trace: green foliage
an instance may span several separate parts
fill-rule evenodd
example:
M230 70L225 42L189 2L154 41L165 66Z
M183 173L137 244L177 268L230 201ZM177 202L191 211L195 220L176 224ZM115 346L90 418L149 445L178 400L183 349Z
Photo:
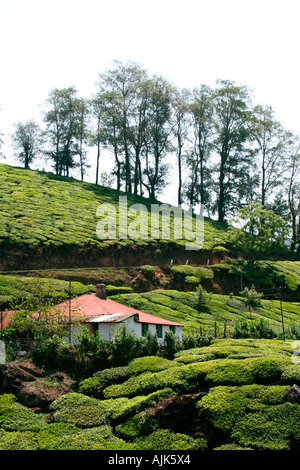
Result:
M39 365L53 370L57 369L59 370L72 371L76 370L77 366L80 362L80 360L78 352L73 345L66 343L62 338L55 334L54 337L45 339L41 338L36 341L34 349L31 350L31 355L34 361Z
M125 442L115 436L111 427L107 425L84 429L78 429L75 425L64 423L54 423L50 424L36 435L36 439L40 450L100 450L113 449L113 448L126 450L129 446L126 446Z
M159 429L150 435L146 437L140 437L134 441L135 449L140 450L168 450L172 449L181 450L205 450L207 446L205 439L194 439L191 437L184 434L171 432L169 430L165 430Z
M37 415L33 412L21 404L16 402L16 398L12 394L8 395L0 395L0 428L6 431L23 432L31 431L30 432L38 431L41 427L46 425L45 421L41 415Z
M175 354L180 348L180 342L178 336L172 331L167 331L164 336L163 346L162 351L163 356L168 359L173 359Z
M257 288L270 288L285 287L291 291L295 291L300 284L300 261L277 261L263 260L257 262L256 265L249 269L249 267L245 261L241 260L234 261L227 261L221 264L212 266L211 270L220 270L225 271L231 276L242 276L248 284L253 285Z
M285 221L271 210L266 210L262 205L254 203L240 209L236 222L242 225L242 230L238 230L233 227L229 227L228 234L231 242L235 248L241 252L247 261L249 266L253 266L258 260L270 257L275 253L279 253L283 254L289 252L285 243L290 230Z
M118 213L119 196L124 196L123 192L90 183L78 181L72 178L56 176L50 173L22 169L0 164L1 190L0 243L13 244L24 244L33 248L40 246L51 246L68 248L68 246L98 246L104 248L110 246L112 241L98 239L95 229L99 220L96 215L97 208L100 204L107 203L112 204ZM226 243L226 226L206 219L204 223L205 236L204 241L204 249L212 249L216 242L224 247ZM153 201L127 193L129 207L136 203L144 204L150 212ZM175 240L171 229L171 240L166 241L181 245L185 244L185 240ZM145 228L149 227L148 215L140 215L146 218L142 224ZM195 235L188 232L185 238L192 239ZM133 240L138 244L144 244L145 240ZM123 231L127 228L121 225L119 229ZM133 241L128 239L124 244L129 244ZM112 243L120 243L116 238ZM131 222L130 216L127 225Z
M94 377L90 377L80 382L78 392L93 397L97 398L101 398L103 389L107 387L112 384L117 384L122 382L129 378L131 374L128 366L110 368L94 373Z
M155 267L151 265L142 265L144 266L140 266L142 267L140 268L143 273L151 273L155 271Z
M241 293L240 291L240 295L244 297L248 306L254 306L254 307L260 304L260 300L263 296L263 294L256 291L255 287L252 285L253 286L249 289L247 286Z
M38 446L35 439L35 433L26 431L22 432L17 431L15 432L7 432L1 429L0 430L0 451L7 450L11 451L28 450L38 450Z
M25 306L27 310L39 307L41 304L45 305L54 305L69 299L69 282L62 280L49 278L16 276L1 274L0 277L0 305L3 309L21 305L24 309ZM93 285L85 285L79 282L74 281L71 285L71 290L72 298L83 294L95 289Z
M150 356L146 357L137 358L130 362L129 367L128 365L128 370L131 375L135 375L140 374L147 371L155 372L167 369L175 366L174 362L165 358L157 356Z
M101 370L79 384L79 392L67 393L51 403L48 414L36 414L19 403L14 395L6 394L0 395L0 450L203 450L207 449L228 450L294 450L300 448L300 404L290 402L289 388L294 384L300 384L299 366L291 361L295 342L276 339L228 338L210 341L207 345L178 351L172 361L159 356L147 356L133 359L127 366ZM194 395L195 425L201 424L202 437L195 438L194 430L180 433L173 426L172 413L184 412L183 404L187 398L181 395L206 391L205 396ZM156 414L158 410L168 417L166 428L161 424Z
M197 288L197 292L195 294L194 299L192 299L191 305L197 310L201 311L201 309L207 305L210 300L211 300L212 296L211 294L207 293L207 292L201 285Z
M250 446L254 449L265 450L290 450L295 441L297 444L297 449L299 449L300 433L300 427L299 423L300 415L300 407L298 404L284 403L276 406L271 406L264 410L245 416L238 420L232 431L232 438L236 440L240 445L246 446Z
M262 317L250 321L243 318L237 319L234 326L233 337L236 338L275 338L277 335L276 331L273 329L270 322Z
M213 271L207 268L203 268L199 267L184 265L180 265L176 266L172 266L171 271L174 273L184 276L186 282L191 282L191 277L194 284L194 280L197 279L198 283L206 279L212 279L214 275Z
M122 327L117 328L115 333L109 344L109 349L111 357L111 362L112 366L124 366L128 364L133 358L138 357L142 348L143 339L138 337L136 334L125 325L120 326Z
M249 412L259 411L271 405L280 404L285 401L288 388L287 386L278 385L272 386L268 385L264 386L263 385L251 384L252 385L232 386L218 386L210 389L208 394L199 401L197 405L200 419L212 426L222 431L226 431L231 430L239 418L245 416L249 416Z
M227 335L231 337L235 329L235 322L239 322L241 319L250 320L254 322L259 318L263 318L262 323L263 328L266 332L270 327L279 338L282 333L282 318L280 301L276 300L260 299L250 310L241 297L236 297L225 295L207 294L203 290L203 302L201 298L202 307L197 307L197 294L194 292L183 292L172 290L155 290L147 293L138 293L114 296L111 298L116 301L168 320L184 324L183 335L199 334L200 326L203 330L203 336L210 337L214 335L214 326L216 321L218 326L218 331L224 332L224 323L227 322ZM287 333L288 327L293 328L299 325L300 305L296 302L290 302L284 301L283 306L284 321ZM255 335L258 328L256 325L254 329Z
M136 396L132 398L123 397L106 400L100 400L88 397L79 393L70 393L61 397L50 405L50 409L53 413L52 418L52 422L61 422L73 424L80 428L91 428L106 424L111 421L116 422L126 419L140 411L155 404L159 400L167 397L172 394L172 390L167 388L149 394L145 396Z

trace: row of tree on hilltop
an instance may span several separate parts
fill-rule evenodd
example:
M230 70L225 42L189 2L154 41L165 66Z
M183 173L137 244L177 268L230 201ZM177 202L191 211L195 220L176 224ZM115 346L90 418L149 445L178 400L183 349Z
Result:
M123 63L115 61L112 67L99 75L96 91L90 99L79 97L76 88L53 89L49 94L43 112L43 128L33 120L16 124L12 140L17 155L26 169L41 154L52 163L55 174L69 176L72 170L79 167L82 181L89 166L88 154L91 147L95 149L96 185L101 171L101 159L110 155L114 162L113 176L117 189L123 189L127 192L156 198L170 181L171 174L178 174L178 204L187 203L192 207L202 204L209 215L217 215L218 220L222 222L246 204L258 203L284 217L293 227L293 236L299 235L300 164L299 153L299 137L284 128L276 118L272 107L268 105L253 105L250 91L247 86L239 86L230 80L217 80L215 87L201 85L193 90L177 88L160 76L151 76L140 65L133 62Z

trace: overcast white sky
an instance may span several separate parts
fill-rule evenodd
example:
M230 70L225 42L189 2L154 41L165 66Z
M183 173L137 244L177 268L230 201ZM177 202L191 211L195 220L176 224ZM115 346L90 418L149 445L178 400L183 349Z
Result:
M81 96L90 97L95 91L94 85L99 73L104 72L111 64L114 59L137 61L151 73L157 73L168 79L176 86L192 88L203 83L213 86L218 78L233 80L240 85L246 85L254 91L254 102L271 105L284 127L298 134L300 130L299 120L300 100L299 30L300 0L84 0L0 0L0 129L4 135L6 160L0 159L2 163L17 164L11 157L11 150L8 146L14 123L34 119L41 122L41 110L49 92L55 87L63 88L73 85L77 88Z

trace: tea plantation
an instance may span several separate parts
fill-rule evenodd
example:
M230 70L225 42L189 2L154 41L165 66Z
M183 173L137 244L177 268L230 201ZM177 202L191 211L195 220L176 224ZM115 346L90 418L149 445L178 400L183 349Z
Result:
M162 450L186 451L243 450L300 450L300 363L298 359L300 339L300 260L260 261L250 270L243 260L220 260L235 251L229 242L226 225L205 218L203 256L201 263L170 262L173 253L184 249L185 240L174 238L175 221L171 220L171 239L144 239L100 240L96 233L98 206L105 203L118 212L119 196L127 196L129 205L143 203L149 214L141 213L139 223L145 233L150 233L149 212L153 201L101 186L43 172L22 169L0 164L0 257L1 264L0 284L1 336L10 346L7 350L14 363L24 344L31 350L25 353L25 359L48 372L62 371L73 382L69 392L44 401L37 411L26 407L17 392L0 394L0 450L111 450L115 451ZM18 330L18 321L10 331L2 326L5 310L21 309L20 324L38 305L41 309L91 291L100 280L106 284L108 296L117 302L184 325L182 342L171 332L161 347L155 338L126 338L121 345L116 340L107 342L85 332L78 347L64 343L60 336L47 330L49 317L33 334L31 323ZM135 218L131 212L126 223L118 216L120 235ZM50 257L41 267L38 262L48 253ZM0 364L0 391L5 389L1 374ZM160 267L151 266L157 259L162 260ZM206 263L211 255L218 264ZM137 252L142 262L135 266ZM19 267L25 253L24 267ZM146 247L148 259L143 258Z
M249 307L245 298L238 296L211 294L206 293L202 305L199 306L199 301L195 292L184 292L172 290L157 290L152 292L122 294L110 297L118 302L126 304L145 312L153 314L175 322L183 323L185 333L191 332L197 332L201 326L205 330L212 332L217 322L217 334L223 334L224 327L229 335L232 331L236 322L253 322L264 318L270 327L278 334L282 331L282 313L286 328L297 329L300 325L300 302L280 302L280 300L270 300L262 298Z
M100 371L79 383L76 391L67 394L52 402L48 413L37 414L18 403L13 394L0 395L0 450L200 450L300 450L300 394L296 386L300 384L300 372L297 355L292 341L253 339L220 339L214 341L208 346L178 352L172 360L151 356L134 359L125 367Z
M142 204L146 207L147 212L142 211L139 220L147 239L151 242L151 230L149 229L151 205L158 202L105 187L43 172L12 167L4 164L0 164L1 187L0 192L1 211L0 218L0 243L19 244L24 244L30 247L45 246L108 246L114 241L98 239L96 232L96 226L100 219L96 214L99 204L110 204L118 213L120 196L127 196L128 208L137 203ZM224 249L226 242L226 225L207 219L204 225L205 234L204 249ZM120 235L126 228L121 217L117 225ZM128 238L120 241L122 245L133 244L133 239ZM194 238L194 234L185 227L187 239ZM128 224L134 219L135 210L128 214ZM145 244L144 236L141 240L135 238L134 243ZM186 240L180 240L176 235L175 242L182 245ZM174 241L174 234L171 229L170 242ZM170 226L174 228L173 220Z

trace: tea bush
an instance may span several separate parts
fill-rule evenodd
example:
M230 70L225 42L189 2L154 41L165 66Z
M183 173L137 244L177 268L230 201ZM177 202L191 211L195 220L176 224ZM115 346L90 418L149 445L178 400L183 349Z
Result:
M204 421L208 426L212 426L222 431L227 431L232 429L238 419L245 415L249 416L249 412L259 411L271 405L282 404L286 399L287 391L289 387L280 385L271 386L267 385L250 384L252 385L232 386L219 386L211 388L208 394L201 399L197 405L200 419Z
M35 435L38 443L38 448L41 450L81 450L91 449L89 450L105 449L106 444L115 443L121 447L124 444L122 440L115 436L111 427L107 425L84 429L78 429L75 425L66 423L52 423Z
M102 397L102 390L112 384L120 383L124 381L129 378L131 374L128 366L124 366L120 367L106 369L94 373L93 377L90 377L80 382L78 392L93 397L98 398Z
M148 371L154 372L164 370L170 367L177 366L174 362L165 358L157 356L147 356L145 357L137 358L130 362L129 367L128 365L128 370L131 375L136 375Z
M11 394L0 395L0 428L6 431L25 432L30 431L32 432L40 430L40 428L46 425L45 421L41 415L36 415L34 412L17 402L15 396Z
M0 430L0 451L7 450L17 451L22 450L38 450L38 446L35 437L35 433L27 431L25 432L21 432L17 431L13 432L7 432L1 429Z
M153 405L162 398L166 398L172 394L172 390L168 389L163 389L147 395L137 396L131 398L123 397L105 400L100 400L88 397L82 394L76 393L70 393L58 399L50 405L50 409L53 413L51 418L53 422L61 422L73 424L80 428L87 428L96 427L107 423L111 421L118 421L126 419L130 416L135 414L145 408Z
M248 414L237 421L232 431L232 438L237 441L240 445L253 447L253 449L266 450L300 450L300 407L298 404L284 403L276 406L271 406L263 411L259 411L254 413Z
M168 430L157 430L148 436L139 438L134 441L134 448L137 450L171 450L169 449L178 450L205 450L207 447L207 443L205 439L201 438L197 439L193 439L193 438L184 434L171 432Z

